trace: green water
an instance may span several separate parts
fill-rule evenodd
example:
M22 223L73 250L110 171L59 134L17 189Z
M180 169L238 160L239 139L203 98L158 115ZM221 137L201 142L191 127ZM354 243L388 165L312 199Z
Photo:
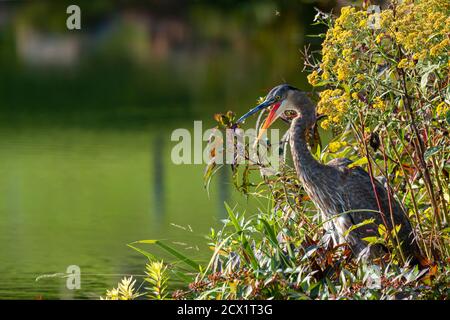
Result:
M224 171L215 178L209 198L203 187L203 165L174 165L170 158L172 131L177 128L192 129L194 120L203 120L205 128L213 125L212 114L230 109L243 114L269 88L285 80L306 90L305 75L301 73L299 50L306 41L304 35L316 31L308 26L314 15L312 4L258 1L243 5L229 6L199 5L178 9L169 14L162 8L156 25L176 21L185 34L179 41L165 49L154 50L158 44L149 34L141 36L139 26L121 18L104 36L92 22L110 16L112 8L102 1L91 11L87 5L84 9L89 19L81 34L91 38L95 48L86 50L73 66L30 65L20 53L18 32L23 27L64 35L66 31L57 25L65 11L24 1L5 12L11 16L0 23L0 298L50 299L96 298L114 285L126 274L134 274L140 282L146 259L125 244L142 239L163 239L194 259L204 262L210 253L204 238L211 226L218 226L225 215L223 201L251 212L256 206L233 191L228 173ZM49 277L36 281L37 277L66 271L69 264L81 267L81 290L67 290L65 278ZM162 252L152 249L155 253L167 258ZM46 13L50 19L41 19Z
M135 240L152 238L165 239L169 242L183 242L187 245L175 244L182 250L197 258L204 258L205 246L201 236L222 217L223 211L217 195L217 186L213 187L213 195L209 200L203 188L201 178L203 168L199 166L179 166L171 165L168 139L170 131L155 132L151 128L129 131L107 129L103 130L32 128L27 127L1 131L0 192L2 259L0 270L2 276L1 297L33 298L39 295L46 297L94 297L99 295L105 287L111 286L119 277L113 274L140 273L145 260L124 245ZM68 265L80 265L82 272L82 290L73 292L65 289L65 281L61 279L43 279L38 282L33 281L38 275L64 272ZM171 223L185 227L188 231L175 227ZM195 232L189 232L188 224ZM190 248L198 246L200 251Z

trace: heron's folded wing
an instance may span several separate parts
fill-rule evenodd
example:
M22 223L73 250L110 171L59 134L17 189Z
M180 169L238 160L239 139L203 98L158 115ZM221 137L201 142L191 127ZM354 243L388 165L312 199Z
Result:
M377 202L370 177L367 172L357 165L356 167L350 168L343 169L340 191L344 200L345 211L349 211L348 214L353 225L362 225L353 231L360 237L378 236L378 226L383 223L383 218L379 210ZM387 195L386 191L378 181L374 180L378 196L383 208L383 204L387 202ZM373 223L364 224L372 218Z
M389 204L389 200L387 191L379 181L374 179L375 187L384 217L380 211L377 203L377 199L375 194L369 174L359 166L347 170L342 176L343 182L341 190L347 210L356 210L356 212L349 213L354 224L358 224L369 219L373 219L377 229L380 224L387 225L390 230L392 227L392 218L393 216L395 226L401 225L400 233L402 238L408 238L412 232L412 227L404 211L398 201L392 196L390 200L391 206ZM373 231L369 229L375 226L368 225L367 228L360 228L359 232L364 233ZM392 210L392 217L391 216L391 208Z

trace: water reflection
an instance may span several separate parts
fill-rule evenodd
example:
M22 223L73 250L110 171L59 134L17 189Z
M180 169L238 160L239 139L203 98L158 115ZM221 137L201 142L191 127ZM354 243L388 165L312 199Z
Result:
M219 171L218 176L217 188L218 190L218 211L217 209L218 217L219 219L223 219L227 217L228 215L224 205L225 202L229 203L230 197L230 191L231 185L230 187L231 176L229 168L223 168L225 169Z
M150 153L153 157L153 170L151 179L153 183L153 190L154 190L152 199L154 204L152 212L157 218L157 222L161 223L165 214L165 204L166 198L165 191L164 176L165 172L164 157L164 145L166 140L159 131L153 139L153 143L150 147Z

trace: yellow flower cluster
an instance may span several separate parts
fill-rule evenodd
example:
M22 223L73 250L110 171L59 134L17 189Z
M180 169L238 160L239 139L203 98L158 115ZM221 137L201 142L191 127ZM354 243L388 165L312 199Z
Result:
M402 59L398 64L397 67L401 69L406 69L413 68L414 66L414 62L409 60L406 58Z
M335 75L339 81L346 81L351 72L351 63L354 48L357 40L358 30L358 26L367 24L367 12L363 11L358 11L353 7L342 7L340 16L336 20L333 28L330 28L327 32L326 37L322 45L322 62L319 67L323 70L322 76L322 80L329 80L331 75Z
M430 51L430 55L432 56L436 56L443 53L447 53L448 54L450 47L450 40L447 38L446 38L439 43L432 47L431 47Z
M391 37L409 53L412 54L418 53L421 58L425 58L429 55L436 56L450 50L449 31L450 33L450 1L446 0L422 0L420 1L404 0L396 9L395 17L390 10L384 10L381 15L382 17L382 24Z
M314 86L317 85L320 80L318 72L315 69L312 73L307 76L308 82L312 85Z
M450 110L450 105L445 102L441 102L441 103L437 105L436 109L436 113L438 117L442 117L446 115Z
M384 36L383 32L382 34L381 32L380 34L378 34L375 40L376 43L379 44L380 44Z
M348 145L349 144L345 141L337 141L335 142L330 142L328 145L328 150L333 153L338 151L339 150L343 147Z
M339 81L344 81L348 78L350 73L350 69L349 64L345 63L336 64L336 65L334 69L337 75L338 82Z
M331 125L338 125L347 114L365 105L370 105L377 111L385 111L389 100L384 100L379 97L389 88L398 84L400 78L398 69L407 70L419 70L409 74L418 76L414 83L420 83L421 76L419 67L433 64L450 68L449 52L450 52L450 0L404 0L397 3L394 8L383 9L380 14L375 13L371 14L364 10L359 10L350 6L342 8L340 15L328 30L322 45L322 61L308 77L309 83L314 86L320 86L327 85L328 89L321 92L318 107L319 112L329 117L321 123L322 128L327 128ZM373 93L378 97L371 101L366 101L355 92L364 92ZM385 82L383 88L377 84L381 81ZM441 109L449 107L446 105L440 105Z
M391 10L384 10L381 14L381 25L392 39L394 39L396 44L401 45L404 50L412 55L416 54L416 58L424 59L428 56L432 57L449 51L450 41L448 38L450 29L450 1L446 0L422 0L420 1L406 0L396 8L395 16Z
M318 111L320 114L324 114L328 115L328 118L321 122L321 128L328 129L329 125L333 123L337 124L341 121L343 116L348 109L350 104L350 96L346 93L339 89L333 90L325 90L320 93L320 100L318 104Z
M384 111L386 109L386 105L384 101L380 97L376 97L373 104L373 108L378 109L382 111Z

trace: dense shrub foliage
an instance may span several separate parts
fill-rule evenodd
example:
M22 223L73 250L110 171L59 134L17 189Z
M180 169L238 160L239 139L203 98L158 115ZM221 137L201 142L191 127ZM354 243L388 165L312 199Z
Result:
M449 53L450 49L450 2L444 0L420 1L403 1L375 14L349 7L343 8L339 17L335 20L325 15L318 16L319 22L329 25L322 47L321 60L316 63L306 55L307 67L312 68L308 79L313 86L323 89L319 95L318 112L328 116L320 125L324 128L332 127L336 133L346 128L352 128L354 140L346 149L351 149L361 157L367 157L369 173L384 177L390 189L405 205L414 224L423 249L430 260L441 260L449 257L448 239L450 150L448 128L450 121Z

